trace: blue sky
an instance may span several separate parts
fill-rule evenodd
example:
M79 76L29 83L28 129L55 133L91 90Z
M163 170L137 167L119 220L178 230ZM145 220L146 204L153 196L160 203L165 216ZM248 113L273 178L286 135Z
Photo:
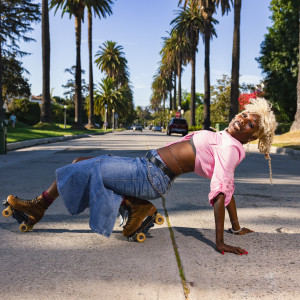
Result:
M170 23L176 16L178 0L117 0L113 6L113 14L105 19L93 18L93 55L97 52L100 45L107 40L112 40L123 46L129 69L131 82L133 86L135 105L144 106L149 105L149 100L151 96L151 86L153 78L158 68L158 63L161 59L159 53L162 47L162 37L166 37L171 28ZM240 82L258 84L263 77L255 59L259 54L261 44L267 31L267 27L271 25L269 6L271 0L243 0L241 12L241 33ZM75 24L74 17L70 18L66 13L62 19L60 9L54 16L54 9L50 13L51 63L51 75L50 84L53 91L53 96L63 96L64 90L62 86L71 76L63 71L75 64ZM211 70L211 84L215 85L217 79L221 78L222 74L231 74L231 66L233 27L233 9L229 14L222 17L219 11L215 16L219 23L216 27L218 37L211 42L210 62ZM22 58L25 67L30 73L29 78L32 94L39 95L42 91L41 25L41 23L33 26L34 30L30 35L37 42L21 43L21 49L33 54ZM196 61L196 92L203 92L204 86L204 46L201 38L200 39ZM83 77L88 84L88 54L87 31L87 18L82 26L81 63L82 69L86 71ZM182 81L183 89L190 91L190 67L186 66L184 71ZM94 64L94 84L99 83L103 75Z

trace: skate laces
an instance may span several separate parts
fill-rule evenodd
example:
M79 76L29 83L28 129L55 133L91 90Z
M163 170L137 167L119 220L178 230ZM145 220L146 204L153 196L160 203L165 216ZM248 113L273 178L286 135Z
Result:
M27 200L21 199L17 197L14 198L18 198L16 199L20 200L24 203L26 204L30 204L34 203L38 204L40 201L39 197L37 197L31 200Z
M131 208L129 208L128 213L128 217L127 222L124 227L125 228L129 226L133 218L133 213Z

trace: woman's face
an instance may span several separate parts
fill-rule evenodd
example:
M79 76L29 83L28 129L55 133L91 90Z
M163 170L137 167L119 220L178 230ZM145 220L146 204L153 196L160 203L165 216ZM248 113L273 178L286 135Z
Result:
M238 140L243 144L244 144L251 141L257 139L253 137L253 135L258 132L259 128L260 116L256 114L251 114L246 111L245 111L235 116L237 117L233 118L228 127L227 132L233 137Z

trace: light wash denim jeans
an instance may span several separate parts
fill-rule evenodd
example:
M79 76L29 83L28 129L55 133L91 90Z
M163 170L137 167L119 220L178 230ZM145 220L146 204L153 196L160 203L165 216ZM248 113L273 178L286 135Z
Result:
M58 191L65 204L68 211L73 215L81 213L88 207L90 208L90 228L95 232L103 235L109 237L113 229L115 223L122 198L126 195L148 200L152 200L166 194L170 189L172 182L168 176L160 169L146 158L131 158L106 155L93 158L65 166L56 170L56 178ZM156 150L151 150L150 153L162 161Z

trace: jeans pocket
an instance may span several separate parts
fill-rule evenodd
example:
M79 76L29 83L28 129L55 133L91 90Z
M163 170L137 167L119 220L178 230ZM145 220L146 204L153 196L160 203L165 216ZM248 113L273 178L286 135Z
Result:
M148 162L148 179L154 191L157 193L158 197L161 196L161 197L167 194L170 188L171 184L171 182L168 176L159 168L155 165L150 162Z

